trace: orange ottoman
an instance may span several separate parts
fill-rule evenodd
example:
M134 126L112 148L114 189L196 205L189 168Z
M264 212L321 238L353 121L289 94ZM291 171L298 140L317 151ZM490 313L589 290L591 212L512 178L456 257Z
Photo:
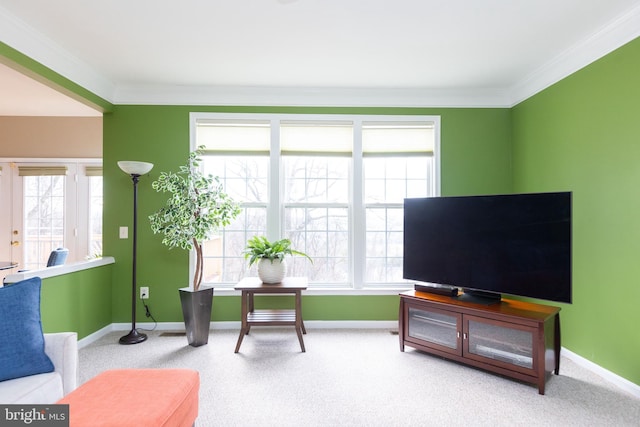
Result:
M129 427L140 427L144 426L155 427L189 427L194 425L198 412L199 375L197 371L185 369L124 369L105 371L82 385L56 403L61 404L69 404L70 427Z

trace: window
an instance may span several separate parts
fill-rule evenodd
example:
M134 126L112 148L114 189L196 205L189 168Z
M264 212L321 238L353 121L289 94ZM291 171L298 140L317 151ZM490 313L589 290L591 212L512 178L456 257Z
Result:
M87 229L88 231L87 236L88 252L87 256L90 258L102 257L102 224L103 202L103 191L102 166L85 166L85 175L87 178L87 189L86 193L88 204L88 217L89 221Z
M434 162L434 124L429 122L388 122L364 122L362 129L362 142L364 178L364 199L366 234L365 267L364 283L397 283L402 281L403 234L403 198L432 196L436 194L436 180Z
M191 113L193 147L204 145L206 149L202 164L205 172L219 176L229 194L241 203L243 210L239 218L205 246L205 282L233 285L245 275L256 275L255 271L248 270L242 251L248 239L255 234L266 235L269 239L290 238L293 247L310 255L314 261L312 265L303 257L288 257L288 275L308 276L311 287L370 288L405 286L402 277L403 225L403 199L438 195L438 158L439 118L420 116L267 115Z
M81 261L88 257L101 255L102 249L102 167L98 161L72 161L48 159L25 162L5 162L3 171L9 171L3 175L3 191L0 198L4 206L11 206L12 215L6 217L13 219L0 223L1 231L12 236L11 245L0 249L6 258L18 262L21 269L36 269L45 267L51 250L64 246L70 250L67 262Z
M353 144L353 123L349 121L311 121L298 120L280 122L280 147L282 170L282 181L283 235L292 240L292 247L306 253L315 261L312 265L306 258L294 257L288 260L289 274L295 276L307 276L310 283L346 286L350 280L349 243L349 228L351 173L351 156Z

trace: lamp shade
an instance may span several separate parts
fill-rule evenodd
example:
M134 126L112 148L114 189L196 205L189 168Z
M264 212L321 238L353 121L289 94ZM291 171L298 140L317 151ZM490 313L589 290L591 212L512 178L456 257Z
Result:
M132 175L143 175L149 172L153 167L152 163L136 161L118 161L117 163L120 169L126 173Z

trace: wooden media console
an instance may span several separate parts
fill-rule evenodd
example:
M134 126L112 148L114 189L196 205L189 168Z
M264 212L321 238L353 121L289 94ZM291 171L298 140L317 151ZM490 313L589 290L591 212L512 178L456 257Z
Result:
M454 297L414 291L408 291L400 294L399 327L400 350L404 351L405 345L419 350L537 385L540 394L544 394L546 380L552 373L559 374L560 354L560 308L504 298L498 303L487 305L463 301Z

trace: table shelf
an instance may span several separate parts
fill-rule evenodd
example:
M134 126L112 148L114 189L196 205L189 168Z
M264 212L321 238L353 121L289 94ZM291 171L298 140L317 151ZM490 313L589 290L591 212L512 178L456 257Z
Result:
M296 314L295 310L273 309L269 310L266 309L262 310L255 310L247 314L247 321L251 324L278 325L295 325L296 318Z

